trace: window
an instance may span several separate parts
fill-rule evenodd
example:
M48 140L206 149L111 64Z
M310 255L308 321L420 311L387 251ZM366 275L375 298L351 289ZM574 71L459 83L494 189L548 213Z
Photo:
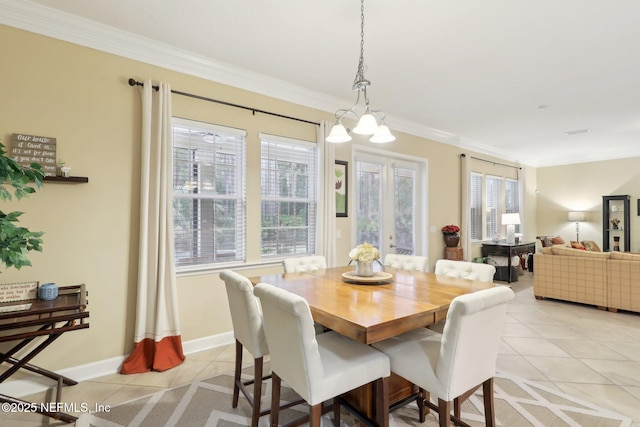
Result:
M261 189L262 201L261 205L262 215L261 254L263 258L316 253L316 227L318 156L316 144L307 142L264 134L260 134L261 144Z
M471 228L471 240L487 240L504 234L501 219L503 213L514 213L519 212L519 181L515 179L472 172L470 190ZM516 232L520 232L520 225L516 225Z
M495 236L500 234L501 228L501 215L503 211L502 197L503 183L502 177L490 176L486 176L486 203L485 236L488 238L492 238Z
M505 213L519 213L519 184L517 180L506 178L505 181L506 188L505 189ZM520 225L515 225L515 232L518 233L520 232Z
M245 132L241 130L174 118L172 129L173 135L173 191L175 254L177 266L186 266L245 261L246 230L245 219L246 212L245 179Z

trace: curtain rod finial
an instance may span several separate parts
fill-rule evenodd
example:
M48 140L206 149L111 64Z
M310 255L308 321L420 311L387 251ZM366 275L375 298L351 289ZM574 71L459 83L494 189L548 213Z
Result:
M133 78L129 78L128 80L128 84L131 86L142 85L144 84L138 82L134 79Z

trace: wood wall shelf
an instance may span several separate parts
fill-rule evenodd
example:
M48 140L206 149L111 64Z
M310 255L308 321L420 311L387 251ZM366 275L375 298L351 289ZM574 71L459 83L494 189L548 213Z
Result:
M48 176L44 177L44 182L54 182L77 183L88 183L89 179L88 177L74 176L65 177L59 176Z

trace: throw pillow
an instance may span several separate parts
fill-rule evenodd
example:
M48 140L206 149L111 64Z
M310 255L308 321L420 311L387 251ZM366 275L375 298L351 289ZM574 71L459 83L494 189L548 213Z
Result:
M601 252L601 250L595 241L589 240L583 240L581 243L585 248L588 252L589 251Z
M575 241L570 241L570 244L572 248L582 250L586 250L586 247L579 242Z
M540 236L536 238L539 239L540 239L543 247L548 247L553 246L553 242L552 241L553 237L551 236Z
M565 242L562 237L558 236L554 236L552 239L553 246L554 245L564 244Z
M535 247L535 253L541 253L544 246L542 241L540 238L536 238Z

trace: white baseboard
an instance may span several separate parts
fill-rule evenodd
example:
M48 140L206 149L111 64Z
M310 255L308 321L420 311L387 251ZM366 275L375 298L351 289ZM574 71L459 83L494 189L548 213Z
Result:
M85 381L104 376L118 373L121 365L128 355L125 355L60 370L57 373L75 380L79 382ZM33 374L32 378L16 380L0 384L0 394L16 397L20 397L44 391L56 385L55 381L37 374ZM187 342L183 342L183 352L187 355L214 348L231 344L234 342L233 331L220 334L192 340Z

